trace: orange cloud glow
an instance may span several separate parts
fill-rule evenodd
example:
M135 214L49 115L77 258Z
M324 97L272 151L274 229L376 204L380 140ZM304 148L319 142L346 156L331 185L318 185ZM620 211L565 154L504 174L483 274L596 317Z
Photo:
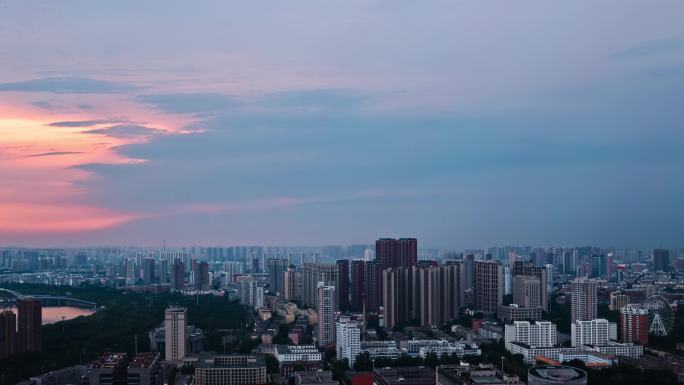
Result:
M108 210L90 206L73 204L69 205L18 204L0 204L0 232L17 234L24 233L64 233L96 230L114 226L136 219L135 215L129 214L112 212Z
M6 98L0 94L0 199L0 232L7 234L62 234L97 230L119 225L135 219L136 215L117 212L103 208L89 202L89 193L77 184L92 177L89 173L73 166L91 163L115 164L143 161L124 157L111 149L117 146L149 140L145 137L117 137L96 133L85 133L85 131L105 128L113 124L106 122L116 109L117 103L108 103L106 109L95 111L56 111L30 107L29 103L18 98ZM135 119L164 132L173 133L179 123L156 120L153 112L142 114L139 107L129 108L121 101L118 109L143 119ZM50 123L60 121L80 121L84 120L102 122L86 127L67 127L51 126ZM96 97L92 100L105 104Z

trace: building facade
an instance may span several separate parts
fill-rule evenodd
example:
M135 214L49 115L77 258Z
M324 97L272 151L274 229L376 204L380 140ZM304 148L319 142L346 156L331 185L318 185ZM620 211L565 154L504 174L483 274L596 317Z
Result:
M548 321L537 321L533 324L527 321L517 321L512 324L505 326L505 338L506 348L510 350L508 346L512 343L518 343L527 345L533 348L544 347L552 347L556 345L558 336L557 333L556 325Z
M648 345L649 335L649 319L648 310L641 305L635 304L628 304L620 309L621 338L622 342L634 342L644 346Z
M347 362L351 368L354 364L357 356L360 352L360 340L361 332L359 323L349 317L340 317L336 326L336 332L337 336L336 340L336 356L337 360L347 359Z
M499 261L488 261L474 261L475 275L475 305L476 309L481 311L486 314L495 314L499 307L503 302L503 268Z
M319 282L318 289L318 304L317 308L318 314L318 340L319 346L323 346L335 343L336 334L335 331L335 297L335 286L326 285L322 282Z
M201 354L198 358L195 368L195 385L254 385L267 383L266 366L263 357L244 355L219 355Z
M596 345L606 345L609 340L617 340L617 324L610 322L605 319L593 319L595 320L582 321L578 320L571 324L571 346Z
M165 310L165 319L164 323L165 335L165 361L180 362L186 356L186 340L187 312L186 308L172 307Z
M597 298L598 286L598 281L584 277L583 277L573 280L571 290L571 324L578 320L582 321L597 319L597 306L598 302Z
M336 260L337 272L337 276L335 282L335 288L337 296L336 303L338 310L347 311L350 307L350 260Z
M42 352L42 305L39 299L33 298L22 298L17 300L16 304L18 313L17 320L18 327L17 334L17 352Z

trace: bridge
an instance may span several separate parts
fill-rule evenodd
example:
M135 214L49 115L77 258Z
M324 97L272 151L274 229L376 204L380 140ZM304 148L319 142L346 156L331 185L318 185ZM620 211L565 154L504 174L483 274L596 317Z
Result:
M91 308L96 311L97 304L93 302L83 300L75 298L63 296L43 295L30 295L24 294L8 289L0 288L0 292L4 292L9 294L15 298L13 299L4 301L0 300L0 302L15 302L20 299L31 298L39 299L44 306L72 306L86 308Z

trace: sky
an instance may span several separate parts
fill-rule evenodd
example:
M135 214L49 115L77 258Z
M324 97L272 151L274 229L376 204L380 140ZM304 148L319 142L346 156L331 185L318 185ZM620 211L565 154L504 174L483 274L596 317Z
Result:
M379 237L417 237L421 247L479 247L508 244L621 246L625 247L684 246L684 40L684 3L678 1L483 2L479 1L290 1L286 2L218 1L68 1L4 0L0 2L0 245L52 246L105 245L225 245L248 244L310 245L367 243Z

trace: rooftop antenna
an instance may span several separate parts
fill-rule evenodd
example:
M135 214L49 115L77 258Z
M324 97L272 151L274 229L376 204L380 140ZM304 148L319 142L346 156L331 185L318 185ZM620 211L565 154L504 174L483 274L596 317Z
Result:
M137 335L138 334L134 335L135 347L134 346L135 355L139 354L138 353L138 342Z
M163 249L165 252L165 240L163 240Z

